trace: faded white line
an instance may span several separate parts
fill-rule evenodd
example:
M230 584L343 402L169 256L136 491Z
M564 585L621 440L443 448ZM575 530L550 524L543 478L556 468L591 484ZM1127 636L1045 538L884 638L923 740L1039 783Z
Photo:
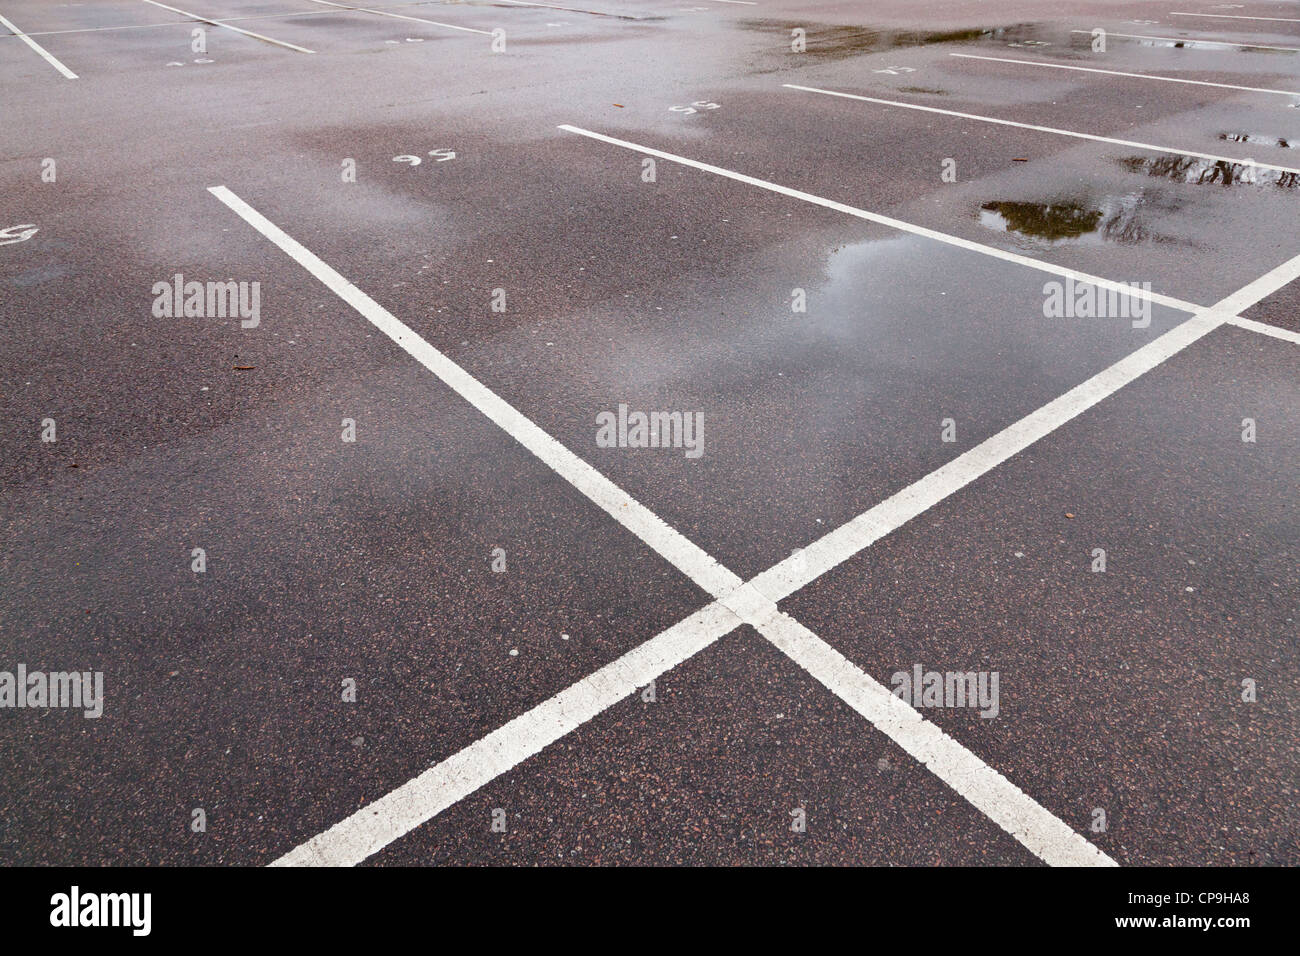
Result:
M1244 329L1269 336L1295 344L1300 344L1300 333L1295 332L1271 325L1238 316L1228 320L1228 324Z
M278 46L298 52L309 54L315 53L315 51L290 43L278 40L213 19L208 18L161 3L156 0L142 0L145 2L155 6L190 18L202 22L229 30Z
M1251 87L1229 84L1187 79L1144 73L1126 72L1036 61L958 53L949 53L954 57L1068 70L1135 78L1253 92L1275 94L1295 97L1300 96L1300 92Z
M1281 22L1300 23L1300 19L1292 18L1260 17L1254 16L1226 15L1202 13L1178 12L1172 12L1168 15L1203 17L1210 18L1231 19Z
M881 729L922 760L951 787L996 822L1011 821L1017 829L1007 831L1051 865L1112 862L954 740L929 723L899 699L894 705L877 699L885 690L863 674L830 681L824 662L837 652L785 615L752 584L746 584L579 459L224 186L210 192L475 407L718 600L662 634L553 697L276 860L281 865L348 865L358 863L695 653L741 623L749 623L867 717L882 720Z
M906 232L926 237L953 246L1051 274L1064 277L1189 313L1197 311L1199 307L1194 304L1169 296L1084 273L888 217L727 169L569 125L563 124L560 129L641 153L718 175Z
M791 84L782 84L792 89L926 112L1071 137L1152 151L1243 165L1289 173L1300 173L1298 169L1165 146L1043 126L914 104Z
M27 35L21 31L11 21L0 15L0 22L5 26L17 37L21 39L44 59L58 70L67 79L78 79L77 75L51 54Z
M1106 36L1140 40L1149 40L1167 42L1179 44L1194 44L1216 46L1223 46L1244 49L1259 49L1292 52L1300 52L1300 48L1264 45L1251 43L1213 39L1184 37L1180 38L1174 38L1143 35L1132 35L1107 31ZM1089 30L1076 30L1071 33L1092 34Z
M380 9L355 6L323 0L307 0L309 2L352 11L368 13L398 19L417 22L467 32L490 36L492 32L428 19L393 13Z

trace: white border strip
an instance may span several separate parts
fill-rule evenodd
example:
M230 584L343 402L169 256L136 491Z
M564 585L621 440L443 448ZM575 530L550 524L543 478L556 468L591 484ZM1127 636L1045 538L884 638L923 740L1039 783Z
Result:
M1087 274L1039 260L895 219L788 187L656 149L643 146L564 123L557 128L593 139L711 173L906 232L939 241L952 246L1055 275L1065 277L1191 314L1199 310L1199 306L1167 295L1149 292L1141 288Z
M155 6L190 18L194 20L233 31L268 43L302 53L311 54L316 51L250 31L213 19L205 17L163 4L155 0L142 0L145 2Z
M27 35L21 31L11 21L0 15L0 22L10 30L49 63L57 69L65 78L74 80L80 78L61 62Z
M783 84L786 88L938 114L1105 143L1136 148L1146 151L1160 152L1290 173L1300 173L1299 169L1183 149L1160 146L1152 144L1042 126L938 108L791 84Z
M1177 83L1253 92L1300 97L1300 92L1261 88L1179 78L1145 73L1136 73L1026 60L959 53L949 53L953 57L1052 68Z

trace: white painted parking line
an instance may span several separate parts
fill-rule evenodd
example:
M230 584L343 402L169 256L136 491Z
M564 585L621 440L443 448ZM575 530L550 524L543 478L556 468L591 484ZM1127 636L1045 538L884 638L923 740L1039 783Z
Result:
M801 624L781 613L761 633L787 656L887 736L1041 860L1053 866L1117 866L1118 864L929 720Z
M303 53L311 54L315 51L293 44L227 24L218 20L208 18L160 3L156 0L144 0L142 1L169 11L183 15L192 19L229 30L278 46Z
M1226 319L1235 317L1300 277L1300 256L1296 256L1276 267L1233 294L1212 306L1211 310L1224 315Z
M222 185L208 190L451 388L612 517L715 598L723 598L743 584L739 578L568 449L430 344L353 284Z
M1228 320L1228 324L1295 344L1300 344L1300 333L1241 317L1237 316Z
M1298 255L1053 401L753 579L750 583L775 604L920 514L1224 324L1244 325L1236 314L1300 277L1300 259ZM1020 790L797 621L782 612L759 630L767 639L1040 858L1054 865L1115 865L1111 860Z
M17 37L21 39L66 78L75 80L79 77L60 61L20 30L10 21L0 15L0 22L6 27Z
M1300 169L1274 165L1201 152L1060 129L926 106L791 84L782 84L792 89L938 114L1088 140L1136 148L1146 151L1160 152L1243 165L1289 173L1300 173Z
M949 53L952 57L1008 63L1126 77L1253 92L1300 97L1300 92L1251 87L1206 81L1195 80L1144 73L1136 73L1026 60L957 53Z
M1199 307L1183 300L1088 274L888 217L730 170L570 125L563 124L560 129L623 148L718 175L906 232L926 237L952 246L1095 286L1189 313L1197 311Z
M1300 276L1300 256L1294 257L1212 307L1197 310L1197 314L1089 379L1011 425L754 578L751 583L771 602L781 601L867 547L1065 424L1225 323L1252 327L1237 315Z
M1118 37L1127 39L1160 41L1178 44L1186 44L1206 46L1218 46L1241 49L1258 49L1288 52L1300 52L1300 48L1265 45L1213 39L1184 37L1180 38L1173 38L1143 35L1132 35L1107 31L1107 37ZM1070 32L1081 34L1091 34L1092 31L1076 29Z
M398 19L422 23L460 31L491 36L491 31L472 28L427 19L389 12L381 9L354 6L325 0L307 0L313 3L348 10L373 14Z
M1188 16L1212 18L1283 22L1300 23L1300 19L1293 18L1264 17L1202 13L1180 12L1171 12L1170 15L1177 16Z
M733 613L716 601L468 746L272 862L270 866L354 866L585 723L707 647L742 623Z
M1111 865L1113 861L961 745L776 606L777 602L910 520L1226 322L1241 311L1300 276L1300 255L1279 267L1062 396L755 578L747 584L568 450L225 187L211 187L212 194L354 308L434 374L716 599L702 610L284 855L277 865L349 865L358 863L688 658L741 623L747 623L926 766L963 797L1043 860L1055 865Z
M355 864L562 736L741 623L748 623L779 646L807 657L824 683L826 651L815 653L819 639L780 611L774 603L669 526L437 350L354 285L224 186L210 187L210 192L471 404L717 600L694 615L554 697L285 855L278 862L288 864ZM1071 865L1112 862L955 741L919 716L901 720L899 708L876 700L870 686L858 680L829 688L850 694L861 713L886 719L881 730L927 761L928 767L994 821L1013 820L1018 829L1007 831L1049 863Z
M715 2L742 5L759 5L753 0L710 0L710 2Z

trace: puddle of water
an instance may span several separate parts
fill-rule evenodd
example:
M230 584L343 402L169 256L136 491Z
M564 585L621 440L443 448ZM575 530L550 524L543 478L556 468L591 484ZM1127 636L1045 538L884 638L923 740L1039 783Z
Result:
M1171 241L1151 233L1140 223L1140 215L1148 200L1140 191L1120 196L1107 197L1097 202L1071 201L1040 203L1013 201L997 201L984 203L979 212L979 223L986 228L1009 233L1049 245L1064 242L1113 242L1132 244L1149 241Z
M1101 210L1089 210L1075 203L1047 204L1016 202L988 202L981 207L980 220L985 227L1053 241L1076 238L1096 230L1101 214Z
M1266 47L1258 47L1240 44L1198 40L1165 40L1143 39L1135 42L1140 46L1150 48L1187 49L1226 52L1241 52L1261 54L1293 55L1295 51Z
M1252 167L1245 164L1206 160L1189 157L1169 156L1155 158L1135 156L1118 160L1128 171L1188 184L1199 185L1276 187L1289 190L1300 188L1300 174Z
M1218 135L1220 140L1265 145L1291 149L1298 148L1286 139L1257 134L1237 133L1224 132Z
M902 32L888 35L889 45L894 48L937 44L942 43L961 43L974 41L997 35L1009 28L978 28L972 29L942 32Z
M1001 27L987 27L937 32L876 30L865 27L786 22L772 19L750 19L737 22L742 28L767 33L776 33L789 37L792 30L800 28L806 31L806 51L803 55L832 59L902 48L948 43L967 43L992 39L1001 39L1029 42L1037 39L1038 24L1024 23Z

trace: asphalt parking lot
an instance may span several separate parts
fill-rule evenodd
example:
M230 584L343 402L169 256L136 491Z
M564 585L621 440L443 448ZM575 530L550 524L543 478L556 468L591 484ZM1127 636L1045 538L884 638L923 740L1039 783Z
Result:
M1300 4L1293 0L939 3L799 0L602 0L391 3L311 0L0 0L0 528L0 671L102 673L102 715L0 695L0 863L85 865L460 864L1297 865L1300 843ZM662 447L637 447L637 414L664 422Z

